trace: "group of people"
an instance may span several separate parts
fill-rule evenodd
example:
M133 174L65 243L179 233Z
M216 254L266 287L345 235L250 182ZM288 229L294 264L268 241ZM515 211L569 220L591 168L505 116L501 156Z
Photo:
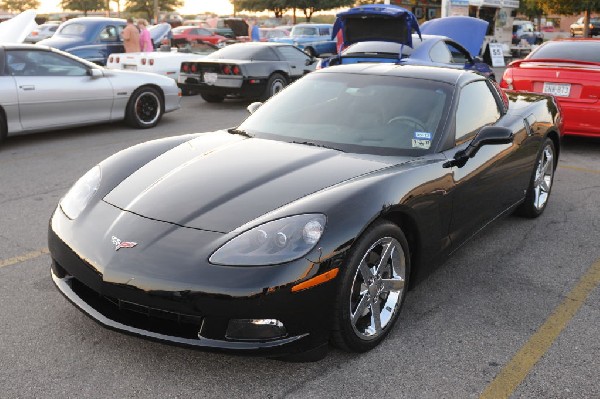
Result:
M141 52L150 52L154 51L154 47L151 38L149 30L147 28L149 22L144 19L138 19L136 27L132 18L127 18L127 25L122 32L121 35L126 53Z

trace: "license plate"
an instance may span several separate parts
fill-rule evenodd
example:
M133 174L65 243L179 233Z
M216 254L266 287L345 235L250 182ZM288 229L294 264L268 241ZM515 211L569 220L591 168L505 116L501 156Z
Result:
M137 66L135 65L123 65L123 69L130 70L137 70Z
M205 72L203 76L204 76L204 82L209 85L214 85L216 82L218 77L217 73L207 72Z
M543 93L561 97L568 97L570 93L570 91L571 85L569 84L549 83L545 82L543 88Z

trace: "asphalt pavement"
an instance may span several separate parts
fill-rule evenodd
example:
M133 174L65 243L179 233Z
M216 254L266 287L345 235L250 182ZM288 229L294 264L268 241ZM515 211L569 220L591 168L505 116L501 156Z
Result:
M137 143L156 138L217 129L236 125L246 116L245 103L207 104L199 96L183 98L183 110L166 115L158 127L150 130L133 130L119 123L10 138L0 150L0 398L288 398L369 398L465 398L510 396L517 398L600 398L600 288L600 249L598 243L600 224L600 139L565 139L549 205L541 218L531 220L510 216L489 227L408 294L400 319L386 341L368 354L348 354L332 348L327 358L315 363L287 363L274 360L209 353L147 341L102 328L71 305L54 288L49 275L50 260L45 249L48 220L59 199L77 178L105 157Z

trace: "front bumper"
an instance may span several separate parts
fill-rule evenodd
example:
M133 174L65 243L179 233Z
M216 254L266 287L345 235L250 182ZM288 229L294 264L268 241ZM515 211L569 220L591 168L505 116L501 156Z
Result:
M138 257L134 248L115 252L113 247L105 254L95 254L88 243L96 241L94 234L79 231L76 221L69 221L59 208L52 217L49 230L49 247L52 258L52 278L59 291L81 311L103 326L121 332L167 343L212 350L269 356L293 355L321 347L328 342L331 319L331 308L337 285L336 279L304 291L291 293L291 284L298 280L295 270L305 268L306 260L278 267L260 268L234 267L213 266L209 264L198 267L197 283L189 277L186 257L193 257L193 251L169 262L164 257L164 245L154 244L155 250L151 247L143 248L144 252L155 252ZM275 319L283 322L287 335L275 339L253 340L236 340L227 337L228 324L231 319ZM95 223L111 214L106 223L115 229L116 220L125 219L123 223L145 232L148 228L173 230L172 226L120 211L103 202L93 213L102 214L102 219L93 217ZM180 232L168 238L181 242L184 235L198 233L194 229L178 228ZM279 272L289 276L290 285L273 285L274 280L282 281L272 275ZM148 264L148 260L153 258L164 268L170 268L172 272L159 271L156 264ZM97 259L112 259L110 265L97 266ZM224 281L211 287L201 281ZM99 236L104 236L104 226L96 226ZM258 291L249 285L265 287ZM143 269L148 271L143 274L139 271ZM164 237L163 231L156 233Z

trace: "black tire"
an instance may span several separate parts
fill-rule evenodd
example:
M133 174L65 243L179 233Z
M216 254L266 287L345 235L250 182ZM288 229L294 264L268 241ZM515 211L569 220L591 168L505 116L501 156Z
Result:
M378 221L368 228L354 244L346 260L339 285L336 299L334 305L334 320L331 338L332 343L340 349L353 352L365 352L374 348L385 338L397 320L408 288L410 272L410 255L408 243L401 229L396 225L387 221ZM373 258L373 254L377 255L378 244L380 249L379 256L384 250L384 245L378 243L387 239L394 248L387 260L385 270L380 269L379 273L367 275L373 277L369 283L362 278L365 274L359 268L364 258L367 265L375 259L375 263L379 263L382 259ZM404 288L385 293L382 284L391 281L390 276L402 269L403 276ZM374 320L373 305L379 302L380 315L385 315L381 312L382 306L389 314L389 308L393 306L393 311L385 321L385 326L383 317L379 316L379 333ZM369 329L364 324L367 319L371 323L375 323L375 333L368 336ZM389 273L386 278L382 280L382 273ZM369 272L373 271L375 266L367 268ZM402 279L394 279L395 282L402 283ZM394 264L404 267L394 269ZM367 304L361 307L364 299ZM353 307L355 321L352 320L353 316ZM373 297L378 299L372 302Z
M223 102L225 97L220 95L209 94L205 93L200 93L200 95L206 102L213 103L219 103Z
M128 103L126 109L125 119L128 124L133 127L143 129L151 128L157 125L161 119L164 112L164 102L162 93L156 88L148 86L144 86L135 90Z
M8 134L7 130L7 123L6 119L2 110L0 110L0 145L4 142Z
M304 51L308 56L313 57L317 57L317 54L315 50L311 47L308 47L304 49Z
M536 159L536 160L524 202L514 211L517 215L529 218L536 218L543 213L549 200L553 183L554 171L556 164L556 153L554 143L550 138L546 138ZM550 166L552 169L549 176L545 172L543 177L548 188L546 191L541 186L540 174L546 161L548 160L548 154L552 155ZM542 204L540 200L542 195L545 195L545 199Z
M279 73L273 73L269 78L264 92L261 98L262 101L265 101L285 88L288 83L286 77Z
M184 88L186 89L182 89L182 95L185 96L193 96L198 94L199 93L195 90L191 89Z

